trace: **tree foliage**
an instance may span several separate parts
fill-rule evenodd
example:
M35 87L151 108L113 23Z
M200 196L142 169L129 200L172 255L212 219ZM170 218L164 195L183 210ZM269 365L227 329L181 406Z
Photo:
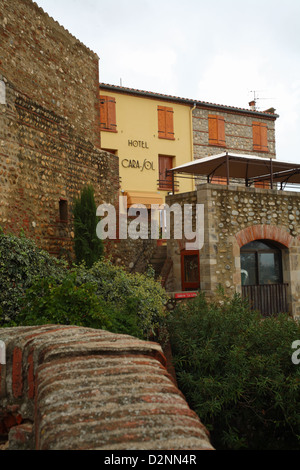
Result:
M20 311L19 299L24 293L33 283L36 277L42 278L54 276L56 279L60 280L64 277L66 268L66 263L51 256L46 252L38 248L32 240L27 239L23 233L18 237L10 234L4 234L2 230L0 232L0 326L4 323L15 319Z
M74 248L77 265L78 264L84 261L88 267L90 267L103 256L103 241L96 236L96 229L98 221L96 214L96 206L94 198L94 191L91 185L83 188L83 189L79 198L75 199L73 207L74 225Z
M260 314L249 309L248 305L237 295L232 299L225 299L220 303L209 304L202 294L195 298L179 306L169 318L168 323L170 337L179 386L184 393L190 405L210 431L213 444L218 449L300 449L300 366L294 365L291 359L293 341L300 339L300 325L286 315L264 318Z

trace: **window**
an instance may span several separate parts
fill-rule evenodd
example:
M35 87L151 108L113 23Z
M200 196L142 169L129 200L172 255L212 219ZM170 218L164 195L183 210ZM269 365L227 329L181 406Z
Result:
M159 179L158 186L160 190L168 191L172 190L172 175L168 174L167 175L167 170L169 170L174 167L173 166L173 158L175 157L163 155L159 155Z
M250 285L281 284L282 282L282 256L280 248L278 248L276 244L266 240L258 240L249 243L241 248L241 266L242 284L243 286Z
M175 139L174 135L174 131L173 116L174 115L173 108L169 107L162 106L158 106L158 137L164 139L174 140Z
M68 220L68 201L65 199L61 198L59 201L59 218L60 222L67 222Z
M212 183L214 184L227 185L227 178L225 177L219 176L221 177L212 177L211 182Z
M101 130L112 131L116 132L117 130L116 119L116 103L115 98L108 96L100 96L100 126Z
M267 181L258 181L254 183L254 185L256 188L269 189L270 189L270 183Z
M208 116L209 138L209 145L220 146L224 147L225 145L225 122L224 117L216 115L210 115Z
M252 124L253 138L253 150L258 151L268 152L268 145L267 128L267 124L259 122L253 122Z
M199 258L199 251L185 250L181 252L181 271L182 289L183 291L199 289L200 285L200 281Z

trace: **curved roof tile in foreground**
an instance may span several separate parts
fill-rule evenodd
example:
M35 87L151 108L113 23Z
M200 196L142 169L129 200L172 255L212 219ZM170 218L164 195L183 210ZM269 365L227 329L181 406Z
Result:
M2 395L2 414L4 406L17 414L15 425L10 431L9 448L18 448L17 438L27 442L27 447L42 450L191 450L212 450L207 431L190 407L166 370L166 360L158 343L139 340L131 336L114 334L106 331L72 326L47 325L36 327L0 328L0 340L4 341L6 348L6 365L2 365L0 391Z

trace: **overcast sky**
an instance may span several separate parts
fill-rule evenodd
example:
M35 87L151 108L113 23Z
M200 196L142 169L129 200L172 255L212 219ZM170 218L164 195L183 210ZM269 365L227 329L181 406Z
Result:
M248 108L249 101L256 95L258 109L262 111L274 106L279 116L276 125L276 140L277 158L300 163L300 153L298 141L300 130L300 0L63 0L36 0L37 4L100 57L100 82L172 95L220 104Z

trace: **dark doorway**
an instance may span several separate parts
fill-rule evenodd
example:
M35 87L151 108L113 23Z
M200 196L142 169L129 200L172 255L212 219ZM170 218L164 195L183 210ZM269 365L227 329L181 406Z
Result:
M252 308L258 310L265 316L272 315L288 311L287 298L287 284L283 283L282 260L282 251L280 246L275 242L268 240L255 240L242 247L240 255L241 261L242 294L244 298L248 298L250 304Z

